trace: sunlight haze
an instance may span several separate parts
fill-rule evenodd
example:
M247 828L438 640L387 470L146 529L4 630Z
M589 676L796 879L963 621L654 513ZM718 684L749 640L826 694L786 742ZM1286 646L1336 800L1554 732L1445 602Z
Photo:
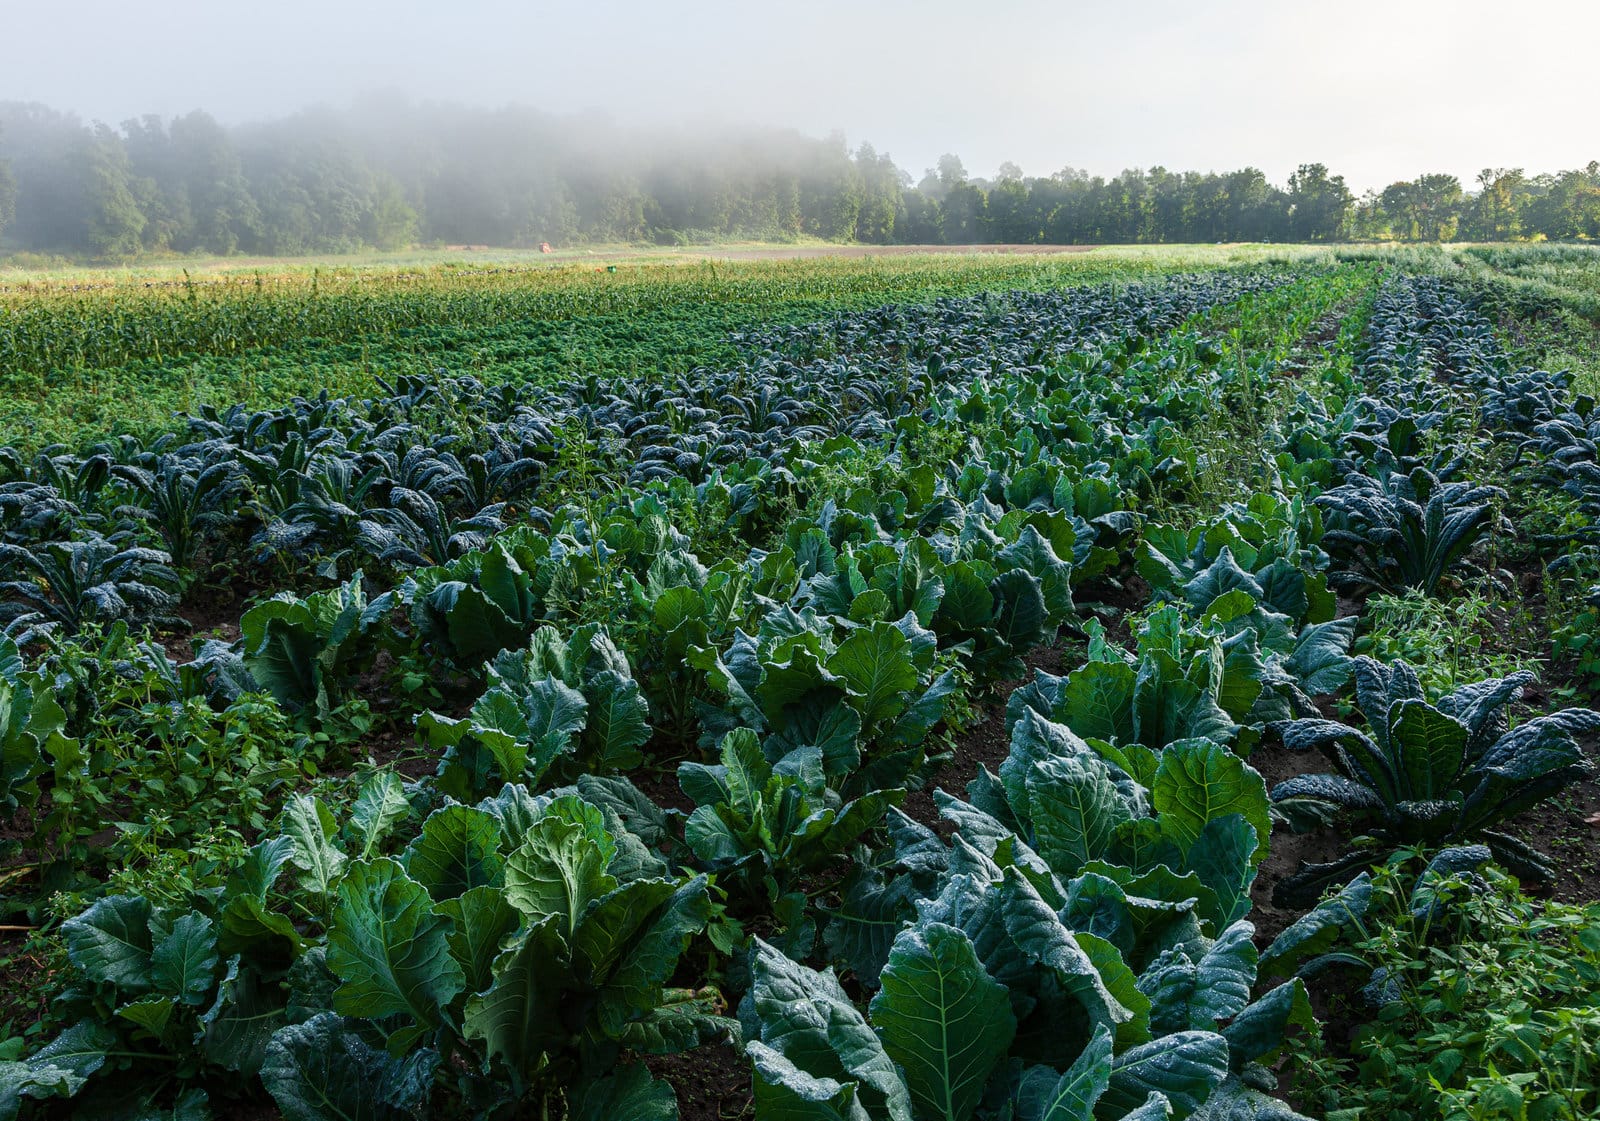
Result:
M1544 0L1519 5L1363 0L1337 5L1238 0L1200 5L1161 1L1114 5L1003 0L979 7L940 0L772 5L705 0L669 5L600 0L586 4L282 2L262 8L178 0L156 7L128 4L43 5L0 3L9 48L0 79L0 100L37 101L112 124L147 113L171 116L202 108L229 125L280 116L320 103L343 106L371 92L483 106L522 104L560 115L598 110L623 125L772 126L869 142L915 175L954 151L974 176L992 177L1003 160L1042 176L1069 165L1108 177L1127 167L1222 169L1254 165L1279 182L1301 162L1324 161L1358 192L1426 171L1452 172L1468 185L1483 167L1565 168L1584 165L1597 154L1585 142L1593 110L1592 48L1600 34L1600 5Z

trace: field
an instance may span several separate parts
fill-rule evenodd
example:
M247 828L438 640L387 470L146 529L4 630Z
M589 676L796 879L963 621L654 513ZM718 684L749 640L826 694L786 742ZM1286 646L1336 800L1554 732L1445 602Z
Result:
M1582 248L1315 249L1245 246L1070 253L721 260L472 261L0 278L0 818L0 1117L871 1121L1574 1119L1600 1115L1600 788L1594 779L1600 678L1600 256Z

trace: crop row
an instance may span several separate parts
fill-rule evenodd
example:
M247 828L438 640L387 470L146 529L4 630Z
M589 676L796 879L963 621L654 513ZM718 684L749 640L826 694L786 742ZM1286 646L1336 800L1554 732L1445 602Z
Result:
M11 583L29 659L1 646L6 764L0 795L37 807L35 845L91 904L61 927L76 984L55 1002L63 1034L0 1073L12 1099L74 1096L82 1109L204 1109L261 1085L289 1118L672 1113L673 1093L642 1058L733 1039L750 1061L756 1116L886 1120L1297 1117L1263 1091L1288 1036L1315 1028L1302 971L1362 920L1375 867L1398 845L1440 845L1416 906L1441 906L1438 884L1495 860L1537 876L1542 857L1495 827L1586 772L1577 737L1600 726L1586 709L1508 722L1525 674L1430 697L1410 666L1348 656L1358 623L1335 593L1447 586L1500 526L1501 499L1446 452L1476 438L1477 356L1494 354L1479 321L1424 282L1353 268L1286 279L1215 278L872 313L743 339L750 364L727 374L543 390L410 382L385 400L201 416L191 443L13 463L10 557L22 565L100 539L109 580L80 577L74 618L59 575ZM249 843L158 878L161 889L96 888L82 797L109 777L107 738L197 743L264 721L312 738L360 737L374 673L424 684L404 704L433 773L372 772L352 794L284 778L236 824ZM139 456L171 457L189 495L215 470L216 513L254 506L190 544L186 564L213 563L247 537L259 556L320 564L328 590L268 598L244 612L241 637L180 666L126 629L172 607L138 543ZM1065 630L1084 644L1083 662L1061 676L1038 671L1005 704L1006 758L933 795L937 818L911 806L978 687L1024 676L1024 657ZM1278 828L1323 829L1343 812L1371 827L1346 855L1280 883L1285 904L1340 893L1260 949L1249 894ZM402 489L440 508L439 531L385 552L371 524ZM1268 785L1243 758L1266 741L1328 754L1337 771ZM369 465L379 474L356 502L305 496ZM1365 727L1325 718L1314 702L1350 683ZM1148 607L1122 619L1105 602L1148 589ZM110 657L81 652L108 619ZM1219 503L1217 484L1260 493ZM676 758L673 788L648 777Z

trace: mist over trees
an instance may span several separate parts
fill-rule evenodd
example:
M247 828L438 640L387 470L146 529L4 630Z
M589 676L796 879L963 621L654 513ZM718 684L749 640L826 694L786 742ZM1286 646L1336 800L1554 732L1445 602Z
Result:
M1600 239L1600 166L1532 176L1519 169L1487 169L1469 190L1450 174L1424 174L1355 199L1342 178L1320 162L1302 165L1279 187L1254 167L1223 173L1134 168L1109 179L1068 168L1046 177L1027 177L1014 163L1003 164L992 179L975 178L953 154L916 180L873 146L776 130L710 136L629 130L601 117L556 117L526 108L483 109L370 99L346 110L316 109L267 123L226 128L201 110L168 120L148 115L110 127L36 104L0 103L0 242L7 249L115 259L170 253L293 255L397 248L418 243L507 247L617 242L672 244L738 239L854 241L868 243L1136 243L1246 241Z

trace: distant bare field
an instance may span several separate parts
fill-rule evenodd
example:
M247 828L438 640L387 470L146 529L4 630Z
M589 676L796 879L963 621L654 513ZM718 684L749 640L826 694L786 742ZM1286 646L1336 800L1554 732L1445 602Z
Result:
M1081 245L1003 244L960 245L843 245L746 248L706 248L701 255L737 260L790 259L836 257L856 258L874 256L981 254L1049 255L1088 252L1099 247ZM685 253L694 254L695 250L686 248Z

